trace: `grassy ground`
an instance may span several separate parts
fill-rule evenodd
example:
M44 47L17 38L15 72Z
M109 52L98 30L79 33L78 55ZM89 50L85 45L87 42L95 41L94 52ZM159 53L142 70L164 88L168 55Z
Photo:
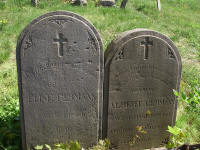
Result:
M170 37L174 41L178 48L182 57L183 65L181 88L181 92L186 93L194 92L193 87L200 87L199 79L200 65L200 9L199 0L162 0L162 10L160 13L156 8L156 0L131 0L129 1L125 10L119 8L121 1L117 1L116 7L111 8L95 7L95 2L90 0L87 7L73 7L61 0L42 0L39 6L35 8L30 5L30 0L8 0L5 5L0 0L0 19L8 20L4 24L0 23L0 148L3 142L7 141L7 145L16 145L17 141L13 141L19 134L15 128L19 128L18 124L19 116L18 91L17 86L17 79L15 57L15 49L18 36L23 29L30 21L39 16L50 11L61 10L71 11L77 13L91 21L100 33L104 44L105 50L109 43L118 33L136 28L146 28L158 31ZM199 111L193 111L199 108L189 108L186 112L186 107L190 106L180 97L179 104L177 122L177 126L182 129L188 135L184 140L191 143L200 143L200 115ZM18 148L11 147L11 149L16 149ZM198 89L195 91L199 92Z

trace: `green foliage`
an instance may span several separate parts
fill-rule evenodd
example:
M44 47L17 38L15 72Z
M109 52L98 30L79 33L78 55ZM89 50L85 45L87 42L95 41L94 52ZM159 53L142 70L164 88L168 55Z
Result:
M8 20L4 18L5 19L1 19L0 22L0 31L4 29L3 28L8 22Z
M100 140L98 144L98 145L95 146L91 148L88 149L91 150L108 150L110 146L110 141L107 139L103 140Z
M183 145L185 141L184 140L186 136L184 132L179 128L175 126L173 127L168 126L168 132L172 133L171 134L170 138L169 136L169 141L167 145L165 146L168 148L173 148Z
M42 150L45 146L41 145L37 145L37 147L36 145L34 149L38 150Z
M175 96L179 96L179 93L175 90L173 88L173 92Z
M9 58L11 49L11 45L10 45L9 41L3 41L0 46L0 64L4 63L6 59L7 60Z
M136 126L136 130L137 132L135 136L133 137L131 141L129 141L129 145L132 147L133 147L138 139L140 139L143 134L147 134L148 133L144 130L142 129L145 127L141 126ZM147 111L147 114L151 115L148 113L151 111Z
M7 150L18 150L20 146L20 142L21 138L20 133L20 125L19 120L20 119L16 118L15 119L4 122L5 121L0 120L0 134L1 132L0 137L0 145L6 149Z
M0 66L0 147L4 147L4 149L2 150L19 150L21 137L20 136L20 130L19 111L19 106L17 90L16 86L17 86L16 76L12 76L17 74L15 69L10 69L10 67L6 65L6 68L2 68L2 66Z
M28 0L12 0L12 4L16 5L20 7L24 5L29 4L31 2Z
M84 148L81 148L80 143L79 145L78 141L69 141L71 142L62 143L58 143L53 145L52 147L46 144L44 145L38 145L33 149L38 150L53 150L51 149L56 150L84 150ZM108 139L104 139L106 140L100 140L98 144L99 145L97 145L93 147L88 149L89 150L108 150L110 145L110 143Z
M0 1L0 10L2 10L6 8L6 1Z
M177 127L182 129L186 135L186 137L184 137L184 141L191 144L199 143L200 141L200 135L198 134L200 129L200 117L199 119L200 111L200 86L199 73L197 73L197 70L192 67L189 67L186 73L184 70L183 75L184 81L181 82L181 85L180 92L175 92L175 95L178 96L179 103L178 106L178 114L176 124Z
M2 63L6 60L7 60L10 55L11 48L10 41L6 40L1 41L3 42L0 41L0 64ZM1 19L0 17L0 32L2 37L3 37L2 32L6 32L6 29L8 25L8 19L5 18Z
M44 145L37 145L35 148L35 150L52 150L50 149L59 150L81 150L81 147L79 143L77 142L79 141L71 141L68 143L69 142L64 143L60 143L56 144L52 147L51 146L46 144Z
M186 90L188 91L181 91L179 94L178 92L174 90L174 94L179 97L179 100L185 102L186 104L186 111L196 113L200 115L200 82L197 81L199 80L192 81L197 84L194 86L187 86L190 88Z
M55 144L55 150L81 150L81 147L79 143L77 142L79 141L70 141L69 143L67 142L65 143Z

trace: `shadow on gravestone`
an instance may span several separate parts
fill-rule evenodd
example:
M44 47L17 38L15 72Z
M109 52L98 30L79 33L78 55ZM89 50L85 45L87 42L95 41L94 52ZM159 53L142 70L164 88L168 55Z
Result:
M115 149L122 150L139 150L154 147L161 147L168 138L169 134L166 130L168 129L168 125L172 126L175 124L177 107L177 100L173 93L173 89L178 90L181 78L181 71L182 67L180 55L176 47L169 38L155 31L144 29L137 29L128 31L121 34L114 40L110 44L105 54L104 97L104 101L103 130L103 138L107 138L111 140L111 144ZM148 133L144 134L141 134L139 138L135 141L133 148L129 146L138 132L137 131L138 126L142 126L142 130Z
M53 144L59 142L65 142L69 140L78 140L82 146L87 147L96 144L101 135L101 120L103 97L103 46L99 35L94 26L85 19L78 15L70 12L58 11L43 15L32 21L23 31L18 39L17 50L18 85L19 86L21 122L23 149L26 150L36 145L47 144Z

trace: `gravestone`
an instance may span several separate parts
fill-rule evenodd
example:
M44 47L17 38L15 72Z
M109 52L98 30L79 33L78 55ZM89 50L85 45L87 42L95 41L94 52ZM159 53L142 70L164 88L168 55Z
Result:
M157 7L160 12L161 10L161 4L160 0L157 0Z
M181 76L181 59L178 50L169 38L155 31L143 29L138 29L124 32L111 42L105 54L105 69L104 102L103 129L108 129L103 132L103 137L106 137L111 140L111 144L115 149L124 150L140 150L145 148L158 147L162 146L166 141L169 135L167 131L168 125L173 126L176 120L177 100L173 93L173 89L178 90ZM133 147L129 146L133 143Z
M120 7L121 8L125 9L123 8L125 8L128 1L129 0L122 0Z
M46 144L50 144L72 140L78 140L82 146L87 147L96 144L100 136L101 138L101 117L103 87L103 46L99 35L94 26L85 19L78 15L70 12L59 11L46 14L39 17L30 23L23 31L18 39L17 50L17 58L19 87L21 118L22 133L23 149L25 150L37 145Z
M99 5L107 7L111 7L115 5L115 0L99 0Z
M81 5L86 6L87 4L87 0L71 0L70 4L72 5L79 6Z
M38 6L39 0L31 0L31 4L36 7Z

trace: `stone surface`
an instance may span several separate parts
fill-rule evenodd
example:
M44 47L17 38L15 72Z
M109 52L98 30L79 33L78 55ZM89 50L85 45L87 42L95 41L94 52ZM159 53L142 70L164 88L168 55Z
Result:
M104 6L113 6L115 4L115 0L100 0L99 3L99 5Z
M43 15L31 22L23 31L18 39L17 52L18 75L20 102L23 149L25 150L38 144L50 144L60 142L64 142L68 140L77 140L85 147L96 144L97 140L101 135L101 121L100 121L102 110L103 62L103 46L99 35L93 25L79 15L70 12L58 11Z
M140 150L146 148L157 147L161 147L167 139L169 135L167 131L166 132L168 125L172 126L175 124L177 107L177 100L173 93L173 89L178 90L181 76L181 59L178 50L169 38L157 32L144 29L138 29L124 32L114 40L112 42L109 46L105 54L105 77L104 102L103 129L108 129L103 131L103 137L110 139L113 147L120 150ZM132 148L128 144L135 139L137 133L141 138L137 138L136 142ZM146 131L146 134L139 133L136 129L137 125L143 127L142 131Z

